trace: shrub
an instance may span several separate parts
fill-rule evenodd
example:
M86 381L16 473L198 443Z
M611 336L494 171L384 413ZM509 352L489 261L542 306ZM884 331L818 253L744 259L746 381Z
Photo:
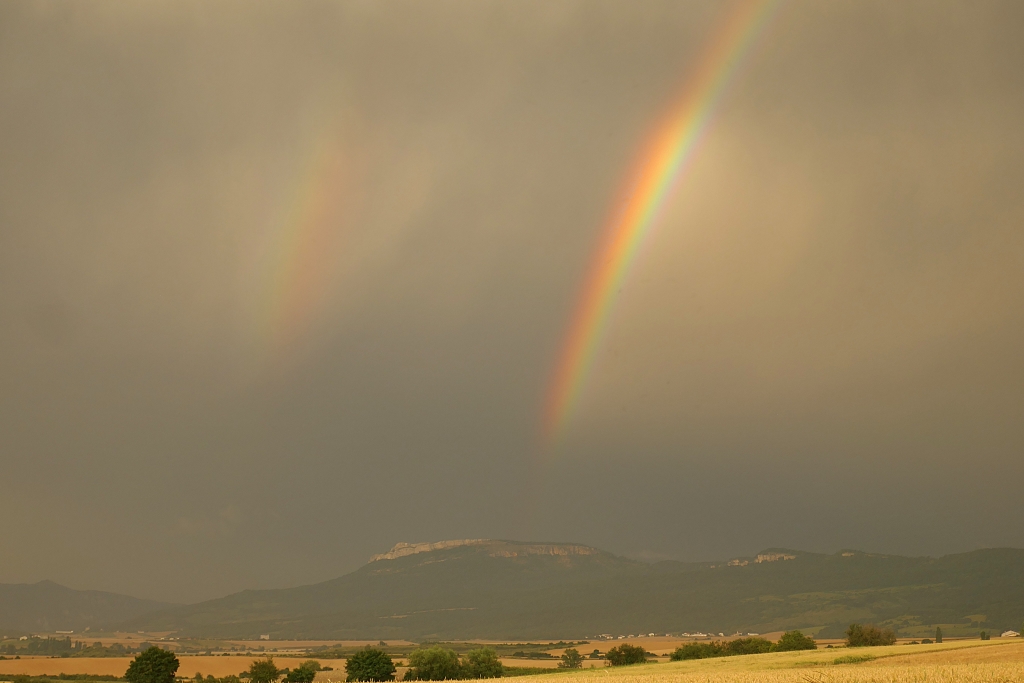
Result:
M980 634L980 639L984 641L989 640L990 640L990 636L987 631L981 631Z
M346 662L347 681L389 681L394 680L396 667L390 656L381 650L367 647L349 657Z
M817 649L814 639L805 635L800 631L796 630L784 633L776 644L771 647L772 651L786 651L809 650Z
M251 663L247 672L249 680L253 683L274 683L281 674L281 670L277 668L271 656L264 659L255 660Z
M503 673L503 666L494 650L490 648L481 648L468 651L463 666L463 672L465 677L476 679L494 678L501 677Z
M933 642L932 640L928 638L924 638L923 640L922 638L921 644L932 644Z
M725 651L722 645L718 642L704 643L698 643L694 642L683 645L678 648L670 655L670 660L675 661L711 658L725 656Z
M736 655L759 654L771 651L773 646L771 642L766 639L758 637L745 637L719 644L723 650L725 655Z
M409 659L410 668L406 673L403 680L451 680L463 678L462 666L455 651L438 646L428 648L415 650L411 653Z
M173 652L152 646L136 656L129 666L125 674L125 679L130 683L174 683L176 672L179 666L179 661Z
M567 669L580 669L583 665L583 657L576 648L567 648L561 657L561 661L558 665L558 668Z
M856 647L890 645L894 644L896 640L896 634L890 629L880 629L876 626L872 625L863 625L854 623L846 631L848 647Z
M317 672L321 670L320 664L315 660L307 660L286 675L284 680L288 683L313 683Z
M942 643L943 641L943 637L941 627L936 627L935 642L936 643Z
M619 646L611 648L607 653L606 657L612 666L618 666L644 663L646 660L646 652L642 647L630 645L627 642Z

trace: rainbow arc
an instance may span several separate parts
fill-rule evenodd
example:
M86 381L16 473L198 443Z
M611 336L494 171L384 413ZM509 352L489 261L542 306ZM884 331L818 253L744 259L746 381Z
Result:
M617 294L671 194L692 162L726 88L775 5L777 0L745 0L738 3L710 42L684 92L657 126L639 156L639 162L628 176L627 188L597 246L549 386L544 417L544 434L547 447L556 445L575 409L606 331Z

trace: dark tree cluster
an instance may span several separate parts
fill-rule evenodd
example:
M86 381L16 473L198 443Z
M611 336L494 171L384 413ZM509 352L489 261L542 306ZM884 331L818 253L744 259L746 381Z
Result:
M349 657L346 664L347 681L389 681L394 680L396 667L389 655L380 649L375 649L369 646Z
M846 633L846 641L848 647L857 647L891 645L895 644L896 640L896 633L891 629L882 629L873 625L865 625L854 623L849 626ZM941 643L941 634L938 634L936 639Z
M174 683L176 673L179 667L179 661L173 652L153 646L140 653L130 664L125 674L125 678L128 683Z
M606 658L612 666L619 666L637 664L646 662L647 654L645 650L641 647L624 643L624 644L611 648L606 655Z
M558 668L567 669L577 669L582 668L584 659L580 652L575 648L567 648L564 652L558 665Z
M731 641L716 641L704 643L689 643L678 648L670 655L670 659L674 661L711 658L785 651L804 650L816 649L815 641L799 631L789 631L784 634L777 643L773 643L766 639L758 637L739 638Z

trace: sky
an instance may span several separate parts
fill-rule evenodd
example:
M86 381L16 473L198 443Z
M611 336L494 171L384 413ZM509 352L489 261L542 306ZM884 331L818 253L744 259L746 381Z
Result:
M571 410L550 434L550 398L574 317L653 133L693 85L735 3L443 0L436 2L71 2L0 5L0 509L5 527L0 582L42 581L188 603L247 589L292 586L340 577L398 542L490 538L583 543L638 559L717 560L775 547L932 555L1024 544L1019 505L1024 476L1024 149L1024 5L1014 2L784 0L771 6L743 48L685 168L675 179L621 280L605 299L608 316Z

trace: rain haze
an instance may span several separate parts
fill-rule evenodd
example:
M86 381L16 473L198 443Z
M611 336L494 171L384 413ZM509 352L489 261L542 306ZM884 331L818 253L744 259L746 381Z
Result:
M721 2L216 2L26 2L0 5L0 502L5 527L0 582L57 582L188 603L244 589L293 586L337 577L397 543L473 538L579 542L638 559L717 560L774 547L929 555L1024 544L1020 513L1024 465L1024 5L1018 2L781 2L771 8L743 46L690 158L674 179L617 287L602 301L608 316L552 435L551 396L602 240L629 197L651 137L691 86L733 8Z

